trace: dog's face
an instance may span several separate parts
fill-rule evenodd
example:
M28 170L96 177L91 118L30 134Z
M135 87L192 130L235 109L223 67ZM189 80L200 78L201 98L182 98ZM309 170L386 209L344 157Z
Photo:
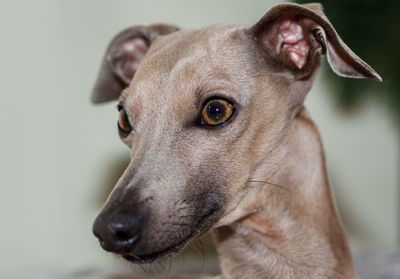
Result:
M250 28L239 26L214 26L193 30L182 30L169 26L134 27L119 34L110 45L92 99L98 102L119 98L119 114L118 127L121 140L131 148L131 162L115 187L94 225L94 231L104 249L123 255L128 260L141 263L153 261L178 251L189 241L215 226L226 225L248 214L240 204L249 187L248 182L257 166L262 162L277 148L285 134L286 128L294 118L309 90L319 64L319 55L328 52L333 70L342 75L357 77L379 77L348 49L344 49L339 37L325 39L336 35L317 5L305 6L289 4L275 7L256 24Z

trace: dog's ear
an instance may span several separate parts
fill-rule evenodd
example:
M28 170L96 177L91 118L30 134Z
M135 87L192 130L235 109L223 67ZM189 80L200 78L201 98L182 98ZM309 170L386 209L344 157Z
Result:
M306 80L314 76L313 74L320 64L320 56L327 54L328 61L330 66L335 73L341 76L355 78L369 78L381 81L381 77L367 64L356 55L350 49L341 39L323 12L321 4L313 3L304 5L292 4L283 4L277 5L272 8L254 25L248 30L249 34L253 37L263 50L263 55L266 56L268 61L272 61L273 66L279 70L288 70L293 73L296 80Z
M95 104L117 99L120 95L122 90L128 86L132 79L140 64L151 44L158 36L168 34L179 30L176 26L159 24L147 27L141 26L137 26L126 29L116 35L109 45L103 60L99 74L92 93L91 99Z

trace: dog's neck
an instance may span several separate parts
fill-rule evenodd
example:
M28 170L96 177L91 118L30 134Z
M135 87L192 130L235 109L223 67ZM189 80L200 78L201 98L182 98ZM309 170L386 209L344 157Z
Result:
M254 213L248 215L231 225L215 229L214 234L221 260L221 266L224 278L228 279L239 278L356 278L348 245L334 205L326 172L324 153L319 135L315 125L304 108L296 118L288 135L284 139L277 152L266 160L274 162L275 167L266 162L256 170L255 176L259 182L255 182L245 199L245 203L252 206L245 211ZM255 259L252 255L259 255Z

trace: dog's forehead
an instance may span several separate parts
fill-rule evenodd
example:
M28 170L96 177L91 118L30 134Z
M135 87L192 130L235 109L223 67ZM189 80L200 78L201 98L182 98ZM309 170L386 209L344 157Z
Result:
M166 104L177 100L193 104L200 95L221 93L231 96L244 105L248 102L247 94L238 88L243 88L238 83L242 82L247 87L251 85L250 80L243 81L240 74L241 71L246 71L245 67L249 67L245 41L242 26L226 25L217 25L196 29L179 31L165 36L161 36L153 43L127 91L129 97L137 100L132 102L140 103L144 106L143 102L160 103Z
M200 48L211 52L220 50L220 47L233 45L241 40L239 33L245 27L237 25L221 25L215 25L194 29L185 29L159 37L154 41L148 53L150 57L154 53L161 51L171 54L176 53L182 56L192 55L193 48Z

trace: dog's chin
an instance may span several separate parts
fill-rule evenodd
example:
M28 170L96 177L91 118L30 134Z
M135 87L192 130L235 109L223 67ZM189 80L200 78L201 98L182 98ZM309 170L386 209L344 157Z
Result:
M188 242L194 238L193 236L189 236L181 241L166 248L156 252L145 255L140 255L130 254L122 255L123 258L128 261L132 263L139 264L143 264L155 262L159 261L172 256L180 252L185 246Z
M189 235L185 237L181 240L170 245L165 248L158 251L143 255L134 254L134 253L123 254L122 257L128 261L132 263L139 264L143 264L155 262L160 261L166 258L171 257L176 254L180 252L191 240L196 238L207 232L212 226L215 222L217 214L213 214L213 218L210 220L205 219L199 224L198 229L194 231Z

